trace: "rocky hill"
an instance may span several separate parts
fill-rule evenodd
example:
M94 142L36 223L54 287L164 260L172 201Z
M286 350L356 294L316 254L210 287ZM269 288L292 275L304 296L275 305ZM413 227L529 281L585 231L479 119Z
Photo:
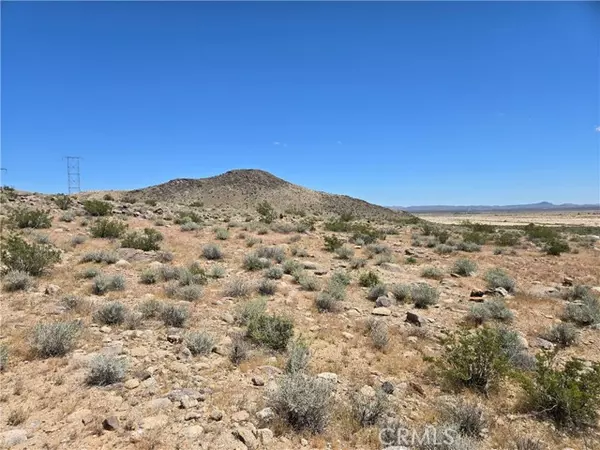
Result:
M208 207L226 206L231 208L253 210L258 203L266 200L279 211L292 209L325 214L336 214L349 213L359 217L378 219L389 219L405 216L405 212L397 211L344 195L337 195L316 191L290 183L263 170L243 169L245 170L232 170L218 176L196 179L177 179L161 184L127 192L123 194L138 200L155 200L161 202L169 202L184 203L201 202Z

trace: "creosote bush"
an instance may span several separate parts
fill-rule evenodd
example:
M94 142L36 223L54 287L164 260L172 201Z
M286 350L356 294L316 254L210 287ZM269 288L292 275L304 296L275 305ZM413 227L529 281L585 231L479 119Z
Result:
M257 298L259 299L244 302L239 305L236 310L234 316L236 323L246 326L249 322L266 313L267 304L267 300L264 298Z
M600 323L600 301L595 297L591 295L587 295L583 299L576 303L570 303L565 306L564 317L565 320L573 322L581 326L585 326L594 325Z
M247 331L248 338L257 343L277 351L285 350L289 341L293 335L293 323L291 319L281 316L271 316L266 314L257 316L248 322Z
M324 239L325 244L324 245L324 249L329 252L333 252L342 247L344 243L343 241L336 236L332 235L330 236L325 236Z
M125 360L111 355L103 355L101 354L94 357L90 362L89 371L86 379L86 383L91 386L107 386L122 381L125 377L126 367L127 365Z
M351 248L347 246L343 245L335 250L335 252L338 258L344 260L350 260L354 255L354 250Z
M80 334L82 327L81 321L73 321L71 322L38 323L34 328L32 334L31 345L33 350L39 357L44 358L63 356L67 354L74 346L76 341Z
M203 247L202 252L203 257L209 260L218 260L223 258L223 254L222 251L219 246L218 246L214 244L208 244Z
M97 251L93 251L95 252L90 252L83 255L80 262L85 263L89 262L100 263L113 264L118 261L118 257L115 252Z
M360 274L359 279L359 285L363 287L372 287L380 283L379 277L378 277L376 273L372 271L369 271L364 273Z
M158 250L160 249L159 242L163 240L163 235L157 230L150 228L144 228L142 232L138 231L134 231L127 234L121 241L121 246L125 248L132 248L147 251Z
M223 293L225 296L237 298L241 297L245 297L249 295L252 289L251 284L247 281L241 278L234 278L226 284L223 290Z
M332 386L329 381L308 375L301 372L297 372L281 378L278 388L269 397L268 404L280 418L297 431L307 431L313 433L321 433L328 423L331 405Z
M244 257L243 262L243 268L248 271L254 271L261 270L267 268L271 266L271 262L269 259L258 256L255 252L248 254Z
M119 220L115 219L102 218L95 221L90 228L90 232L93 238L117 238L121 237L124 233L128 226L127 224Z
M410 298L411 292L411 286L407 284L393 284L390 288L390 292L396 301L401 302L407 302Z
M90 199L92 200L87 200L83 201L83 206L86 213L92 216L106 216L112 214L112 208L111 204L100 200Z
M257 286L257 290L260 295L274 295L277 289L277 283L271 280L267 279L264 279L260 280Z
M49 215L49 211L23 208L17 208L12 211L10 215L10 220L14 223L17 228L32 228L39 229L51 227L51 218Z
M51 245L33 243L29 243L21 237L17 235L10 235L2 244L0 251L0 259L8 271L13 270L25 272L33 276L38 276L44 273L44 271L56 263L60 261L60 251Z
M272 267L267 269L266 269L264 273L265 278L276 280L274 279L281 279L284 273L282 268L278 267Z
M387 288L384 283L380 283L373 286L369 289L369 290L367 294L367 299L374 301L378 298L382 296L386 296L387 294Z
M426 267L422 269L421 274L422 277L432 279L439 280L443 279L444 275L444 273L441 269L434 267Z

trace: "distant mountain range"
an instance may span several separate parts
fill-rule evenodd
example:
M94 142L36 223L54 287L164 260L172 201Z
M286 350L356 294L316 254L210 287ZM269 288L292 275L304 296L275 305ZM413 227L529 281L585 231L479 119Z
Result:
M600 204L575 204L569 203L559 204L555 204L548 202L539 202L539 203L512 205L468 205L464 206L454 205L435 205L413 206L403 207L405 206L391 206L390 208L396 210L400 210L413 213L442 212L465 213L493 212L527 211L567 211L571 210L588 211L600 211Z

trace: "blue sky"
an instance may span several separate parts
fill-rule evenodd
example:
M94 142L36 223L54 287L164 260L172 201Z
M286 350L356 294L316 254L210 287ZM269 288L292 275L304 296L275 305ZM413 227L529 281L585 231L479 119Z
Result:
M327 3L323 2L210 3L206 2L2 2L2 167L8 168L4 182L22 189L49 192L66 192L66 155L81 155L81 182L83 190L139 188L176 178L212 176L233 168L259 168L313 189L351 195L384 205L447 204L506 204L547 200L555 202L599 202L600 193L600 43L600 3L560 2Z

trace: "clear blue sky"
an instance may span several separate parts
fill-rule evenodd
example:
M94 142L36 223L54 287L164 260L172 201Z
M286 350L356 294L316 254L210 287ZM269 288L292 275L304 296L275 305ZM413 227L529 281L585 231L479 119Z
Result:
M600 3L566 2L321 3L95 2L2 2L2 166L8 169L4 183L23 189L45 192L66 192L66 155L81 155L82 190L139 188L176 178L212 176L233 168L260 168L310 188L355 196L384 205L447 204L506 204L547 200L555 202L599 202L600 192L600 80Z

